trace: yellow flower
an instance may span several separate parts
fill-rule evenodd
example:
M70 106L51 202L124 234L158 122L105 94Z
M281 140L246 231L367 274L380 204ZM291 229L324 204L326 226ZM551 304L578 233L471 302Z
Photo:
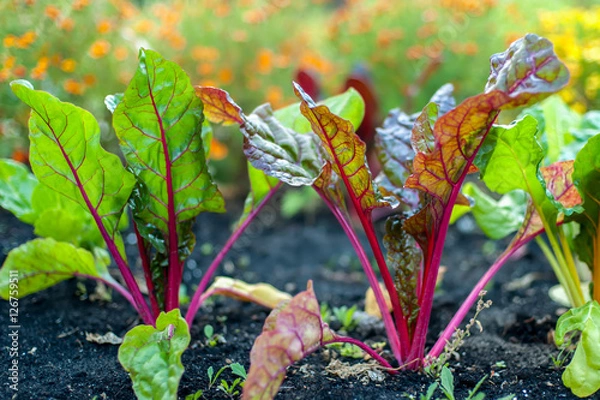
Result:
M90 48L88 52L88 53L92 58L97 59L101 58L107 55L110 50L111 46L109 42L101 39L94 42Z
M64 82L63 86L64 90L68 93L76 95L80 95L84 93L84 89L83 85L79 82L73 79L68 79Z
M75 70L77 63L74 59L69 58L64 60L60 63L60 69L65 72L67 73L71 73Z
M96 26L97 32L100 34L104 34L109 33L112 29L112 24L109 20L105 19L102 19Z

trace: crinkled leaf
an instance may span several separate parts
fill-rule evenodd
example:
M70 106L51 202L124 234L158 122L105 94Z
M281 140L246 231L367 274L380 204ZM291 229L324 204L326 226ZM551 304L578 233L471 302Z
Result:
M583 211L580 215L575 215L574 218L580 225L580 232L574 241L575 245L575 249L580 259L586 263L593 271L597 271L600 266L600 249L598 245L600 236L600 135L596 135L595 137L591 138L578 154L574 164L573 180L575 185L583 200ZM600 277L594 275L594 289L595 293L600 293Z
M107 276L105 269L98 270L92 252L76 247L69 243L58 242L50 238L43 238L30 241L10 251L0 271L0 296L7 300L9 295L9 280L11 271L18 271L19 281L19 289L16 297L20 298L45 289L58 283L76 276L96 277Z
M417 207L419 203L418 191L404 188L404 184L409 175L413 172L413 161L415 154L412 145L412 132L415 122L421 113L409 115L398 109L392 109L385 120L382 127L377 129L377 134L375 138L375 145L377 154L383 170L375 180L382 193L394 195L403 203L413 209ZM452 84L445 84L434 94L429 103L434 105L427 108L435 108L435 119L438 114L443 115L452 109L455 105L455 101L452 95L453 89ZM429 130L429 140L433 139Z
M91 213L95 220L100 223L110 238L120 243L118 227L122 212L130 195L136 179L125 170L117 156L106 151L100 146L100 129L98 123L90 113L69 103L64 103L47 93L31 89L30 84L18 80L10 84L13 92L24 102L32 108L29 124L30 130L30 160L33 171L40 182L72 200Z
M8 159L0 159L0 207L9 211L22 221L32 225L36 218L31 202L32 193L38 182L34 175L30 173L26 166L16 161Z
M214 295L220 295L229 297L238 300L256 303L265 307L273 309L282 301L288 301L292 298L288 293L280 291L272 285L263 283L251 284L236 279L220 276L215 278L214 283L206 290Z
M250 354L250 367L244 387L242 398L246 400L273 399L285 377L287 367L321 347L323 342L334 338L334 334L322 320L319 306L312 287L312 282L308 281L307 290L296 295L288 302L281 303L277 309L273 310L265 322L262 333L256 340Z
M119 361L130 376L133 382L133 388L137 398L141 400L150 399L154 400L159 399L163 400L172 399L176 400L179 382L184 370L181 360L181 356L190 343L190 334L185 320L181 317L179 309L175 309L167 313L161 312L156 321L156 327L149 325L136 326L126 334L118 352Z
M323 165L319 158L317 146L312 133L300 134L284 126L274 117L272 107L268 104L264 104L256 109L247 117L241 127L242 132L245 138L244 143L244 152L247 158L254 167L292 186L312 185L319 174Z
M365 114L365 104L363 98L354 88L350 88L343 93L326 99L318 103L327 106L333 114L350 121L355 130L360 126ZM311 125L302 115L300 111L300 103L295 103L275 111L275 117L285 126L299 133L308 133L312 132Z
M581 338L571 362L566 368L563 374L562 379L565 386L570 388L577 397L587 397L592 395L600 389L600 355L600 304L596 301L590 301L582 307L571 309L559 318L555 333L555 342L559 346L564 343L566 335L570 332L581 331Z
M246 198L242 215L236 224L239 227L260 204L271 191L275 189L279 181L277 179L267 175L264 172L253 167L252 164L248 163L248 175L250 183L250 190Z
M498 200L496 200L485 193L475 184L471 182L466 182L462 189L462 193L474 200L474 205L469 210L472 214L477 224L486 236L495 240L501 239L518 230L522 224L527 205L527 196L525 192L520 190L511 191L503 196Z
M421 190L428 195L423 197L425 204L421 211L408 220L405 227L417 240L425 253L426 267L431 261L433 253L427 249L438 249L442 245L435 243L438 230L446 228L445 221L449 220L452 207L465 176L471 168L473 160L500 110L526 105L540 100L564 86L568 81L568 71L555 55L549 41L529 33L527 36L511 44L508 50L491 57L492 70L484 93L467 99L455 108L438 118L433 126L428 121L432 112L427 107L413 130L413 147L417 153L413 162L414 173L406 180L405 187ZM428 140L421 146L414 143L422 143L427 136L421 133L431 131L435 141Z
M323 164L319 158L312 134L300 134L291 129L284 126L274 117L272 107L268 104L261 105L248 116L243 113L241 109L224 90L210 87L196 87L196 95L203 100L207 117L211 122L229 124L238 123L244 136L244 152L249 161L255 168L292 186L312 185L319 174Z
M380 195L375 191L369 168L366 161L366 145L355 133L352 124L348 121L332 113L326 105L318 105L295 83L294 89L297 96L302 99L300 107L302 113L311 124L312 128L323 144L333 171L337 175L341 177L353 201L359 210L368 211L374 208L391 206L389 202L382 199Z
M166 60L154 51L141 49L139 57L139 67L114 112L113 125L121 147L129 166L138 179L139 193L142 199L133 210L135 218L140 222L140 233L149 240L154 233L151 227L156 227L165 238L178 234L181 239L187 232L173 232L173 228L182 226L182 222L194 219L202 211L224 212L224 200L209 174L204 155L204 149L201 134L203 118L201 101L196 97L188 76L177 64Z
M416 291L420 264L422 255L417 246L414 240L403 228L403 223L404 217L400 216L390 216L386 222L386 233L383 239L387 252L387 265L394 273L394 282L402 310L402 314L407 320L407 325L410 329L414 324L418 315L419 307L418 297Z

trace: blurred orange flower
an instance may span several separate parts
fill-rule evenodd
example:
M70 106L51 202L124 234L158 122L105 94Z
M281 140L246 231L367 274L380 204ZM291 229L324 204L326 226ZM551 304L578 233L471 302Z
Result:
M3 43L5 48L9 48L15 46L18 38L14 35L10 34L6 36L5 36L3 40Z
M218 74L218 78L221 83L226 85L231 83L232 82L234 77L232 69L230 68L225 67L220 70Z
M68 93L76 95L80 95L84 93L84 89L83 85L79 82L73 79L68 79L64 82L63 86L64 90Z
M112 24L109 20L105 19L104 19L97 23L96 28L98 33L100 34L104 34L109 33L112 29Z
M74 10L80 10L89 5L89 0L75 0L72 7L73 7Z
M228 154L228 150L227 146L216 139L212 138L210 146L209 157L209 159L216 160L216 161L224 159L227 155Z
M258 72L262 74L266 74L270 73L273 66L273 53L271 50L263 48L258 52L257 59L257 68Z
M116 47L114 52L115 58L119 61L123 61L127 58L128 54L129 53L127 48L124 46L119 46L117 47Z
M111 46L109 42L105 40L101 39L94 42L90 48L88 52L88 53L92 58L97 59L101 58L107 55L110 50Z
M279 108L282 105L283 101L283 93L281 88L277 86L270 86L267 88L266 97L266 101L270 103L273 107L275 109Z
M16 77L17 77L21 78L25 76L27 72L27 70L25 66L21 65L18 65L14 68L13 73Z
M67 73L71 73L75 70L77 63L74 59L69 58L62 61L61 61L60 65L60 69L65 72Z
M214 67L211 63L203 62L198 65L196 69L199 75L206 76L204 75L209 75L214 71Z
M91 86L95 85L96 81L96 79L95 75L91 74L87 74L83 76L83 83L87 86Z
M52 20L56 20L60 17L61 13L60 9L53 5L49 5L45 7L44 13L45 15Z
M11 69L14 65L16 61L16 57L14 56L8 56L5 60L3 64L3 67L6 69Z
M29 47L36 40L37 36L37 34L33 31L28 31L19 38L18 37L17 43L17 47L24 49Z
M67 17L61 20L58 25L60 29L64 30L65 31L72 31L75 25L75 23L73 19Z
M153 28L153 22L147 19L142 19L135 24L133 28L136 32L142 34L149 33Z
M219 50L213 47L195 46L192 50L192 59L199 61L214 61L218 59L220 55Z

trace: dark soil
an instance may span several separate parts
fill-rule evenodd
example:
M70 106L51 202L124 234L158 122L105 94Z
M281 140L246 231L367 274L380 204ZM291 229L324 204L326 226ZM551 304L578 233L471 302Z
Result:
M96 284L86 282L87 295L75 281L69 281L21 300L19 304L19 389L14 399L133 399L131 382L117 360L117 346L96 344L86 341L85 332L102 334L111 331L121 337L139 321L129 304L115 293L113 302L89 300ZM487 297L495 303L479 317L485 330L473 332L450 365L454 373L457 399L466 398L468 392L485 375L490 376L481 387L487 399L496 399L509 394L519 399L575 399L561 383L562 370L556 369L550 357L559 354L550 339L561 307L548 298L547 291L555 282L552 271L533 245L518 259L507 264L490 287ZM308 279L312 279L319 300L333 306L364 304L364 295L367 285L350 245L332 217L326 214L284 222L273 208L266 211L233 250L219 273L252 282L264 281L293 293L303 290ZM268 311L258 306L219 298L200 310L192 329L192 344L182 357L186 370L180 385L180 398L208 387L207 369L211 366L217 369L229 362L238 362L249 368L249 352L255 337L259 334ZM319 351L290 369L276 399L397 399L424 393L433 380L422 374L409 372L364 385L359 378L342 379L323 372L332 353ZM448 267L440 292L436 297L428 346L432 344L470 289L506 243L497 243L495 248L479 233L463 233L454 226L450 231L443 263ZM212 258L200 254L200 244L211 242L216 250L226 241L230 219L223 215L204 215L199 218L197 232L198 245L185 275L186 282L194 286ZM33 237L32 230L4 212L0 212L0 262L11 248ZM0 363L3 367L2 399L10 399L16 393L8 388L9 344L7 334L2 334ZM210 323L227 341L213 348L205 346L203 327ZM383 330L353 332L355 337L365 340L384 341ZM0 325L9 327L8 303L1 302ZM229 398L213 387L204 396L208 399ZM232 381L232 375L224 373L223 377ZM536 277L528 282L523 276ZM355 364L354 359L342 359Z

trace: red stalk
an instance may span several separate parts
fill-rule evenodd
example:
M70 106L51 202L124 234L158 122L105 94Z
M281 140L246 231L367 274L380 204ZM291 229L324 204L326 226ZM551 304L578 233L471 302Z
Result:
M154 318L157 318L160 313L160 311L157 300L156 295L155 289L152 278L152 273L150 267L150 262L146 245L144 239L140 234L135 221L133 221L133 225L137 243L138 251L140 255L143 270L149 297Z
M165 298L165 311L168 312L179 307L179 289L181 282L182 270L182 262L180 261L178 248L179 244L177 229L177 220L175 210L175 205L172 174L172 163L167 142L166 133L163 126L162 119L156 105L150 84L148 81L149 96L159 124L161 135L161 140L165 161L166 182L167 190L168 233L168 246L169 258L167 284Z
M219 252L203 276L195 292L185 317L189 327L193 322L194 318L200 306L212 293L208 292L204 294L209 282L224 258L233 245L239 238L264 206L273 196L281 186L283 184L279 181L269 192L257 206L248 216L244 222L232 233L223 247Z
M358 340L353 338L340 336L336 336L334 339L320 343L323 345L326 345L336 343L349 343L358 347L366 353L372 358L384 367L385 367L390 374L394 375L399 372L391 366L392 365L366 344Z
M401 343L386 303L377 278L374 272L370 262L355 232L340 210L327 198L319 188L313 186L339 222L350 241L360 261L369 283L374 293L376 301L380 310L392 351L399 364L403 363Z

